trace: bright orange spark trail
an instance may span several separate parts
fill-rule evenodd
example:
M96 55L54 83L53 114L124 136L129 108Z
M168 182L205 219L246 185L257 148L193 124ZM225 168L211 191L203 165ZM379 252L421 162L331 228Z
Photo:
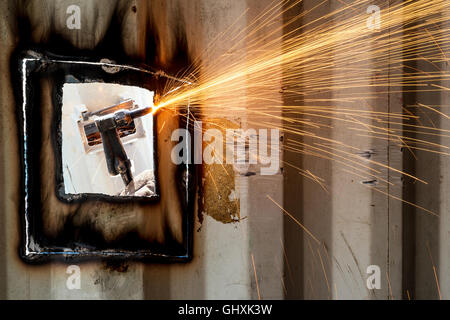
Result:
M284 151L326 159L365 175L372 175L387 186L391 183L378 176L383 168L426 184L425 180L378 161L362 159L356 155L360 148L348 142L330 138L328 133L334 128L329 122L338 123L347 130L369 138L394 142L406 147L415 158L415 150L447 155L447 146L425 140L431 137L449 137L448 130L437 128L431 120L422 118L405 106L405 114L367 110L368 105L389 94L415 92L441 93L450 90L450 73L439 66L449 58L445 54L450 48L450 30L446 21L450 11L450 0L410 0L381 9L382 24L379 31L368 30L366 7L372 4L370 0L356 0L330 13L298 26L300 20L313 14L327 4L329 0L318 1L314 7L283 21L283 15L301 4L303 0L286 0L273 3L243 29L237 21L214 39L212 43L184 74L194 84L176 88L169 82L163 95L153 111L190 104L209 117L225 117L231 113L244 112L248 115L267 119L267 121L254 121L255 125L264 125L310 140L301 142L291 140L283 146ZM201 65L202 58L212 55L218 43L230 43L229 49L213 59L214 63ZM445 119L450 119L439 107L417 102L417 107L430 111ZM326 188L321 178L309 170L299 168L299 173ZM411 64L415 62L429 64L433 69L424 71ZM268 32L258 38L254 36L262 29L274 25ZM408 136L408 128L421 138ZM330 98L324 98L325 93L334 93ZM281 103L280 93L283 99L290 104ZM245 19L247 11L239 18Z
M190 100L194 102L204 102L220 96L222 104L234 99L226 97L226 93L231 94L241 85L238 80L245 79L247 87L260 89L263 93L257 94L256 99L269 95L266 86L280 80L295 88L298 84L298 72L307 73L302 79L302 86L307 87L310 94L317 90L358 88L365 77L369 68L374 69L369 63L375 60L376 71L386 71L389 66L388 58L401 64L423 54L430 62L442 61L445 56L441 54L443 46L449 46L449 41L446 29L428 30L425 36L419 29L443 22L446 18L436 14L450 9L450 2L443 0L421 0L417 1L408 1L402 6L398 5L382 12L384 29L370 39L367 30L367 16L364 11L359 15L353 15L337 25L321 24L319 20L325 20L326 16L318 20L319 26L311 33L282 38L284 48L281 53L278 48L271 49L270 45L275 41L264 39L253 43L247 54L248 60L241 62L228 62L230 53L226 52L209 68L201 71L201 78L195 86L177 91L162 98L155 110L171 105L176 105ZM438 71L431 73L411 73L407 76L400 74L390 76L390 80L399 85L404 84L426 83L438 79L450 79L450 74ZM332 68L346 69L352 73L342 78L324 75ZM369 61L364 52L357 48L373 44L372 54L376 58ZM281 66L288 71L281 79L266 79L273 76L278 77L273 71ZM355 53L340 60L338 66L331 56L347 52ZM367 69L361 66L353 70L344 66L347 62L367 64ZM383 74L373 86L386 86L387 77ZM348 10L340 9L331 16L348 15ZM405 26L410 33L406 35L395 30ZM352 8L370 2L361 0L353 3ZM238 42L249 42L248 35L241 33L242 38ZM415 26L409 24L425 18L426 21ZM263 24L271 23L280 16L275 15ZM427 35L431 36L434 41L427 40ZM442 45L437 47L437 40ZM250 29L247 34L253 34ZM269 40L265 45L263 40Z

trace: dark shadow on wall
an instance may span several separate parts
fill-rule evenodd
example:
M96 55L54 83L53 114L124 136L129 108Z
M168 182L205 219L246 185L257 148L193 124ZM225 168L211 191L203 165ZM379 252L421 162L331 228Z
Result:
M178 0L169 0L167 1L154 1L149 4L147 22L147 53L145 63L150 64L153 60L153 65L157 66L170 73L177 76L181 75L196 57L192 57L193 47L202 42L203 34L198 30L194 33L187 32L187 23L197 23L198 17L188 13L189 9ZM197 210L194 210L193 253L192 262L177 264L145 264L143 277L144 287L144 299L204 299L206 283L203 276L204 266L202 257L204 248L197 222L198 217ZM201 117L197 113L195 117Z
M283 151L284 197L284 208L297 219L313 234L321 241L320 245L309 236L289 217L285 215L284 222L284 243L285 253L284 279L287 299L328 299L332 296L327 283L332 283L331 274L331 263L326 257L332 257L331 244L332 198L317 184L302 176L297 168L311 171L323 178L328 186L331 182L332 174L330 161L311 156L304 155L285 147ZM283 125L286 130L284 138L284 147L290 140L305 143L311 143L310 138L289 132L289 128L304 129L300 123L291 121L302 121L302 116L290 109L284 107L283 116L286 120ZM324 5L322 9L311 12L284 29L284 35L298 27L307 24L321 15L328 13L330 9L329 5ZM308 0L284 13L283 18L285 23L317 5L316 1ZM285 106L302 104L304 97L287 93L290 88L283 84L283 102ZM313 98L330 98L329 93L319 93ZM308 31L308 27L295 32L296 36ZM321 136L331 135L331 131L320 132ZM301 73L297 81L301 83ZM322 269L321 258L324 264Z
M404 299L439 299L439 293L433 267L439 272L440 230L440 224L442 219L415 207L408 205L403 205L403 284L402 293ZM403 151L404 157L403 164L406 172L411 173L415 176L426 181L426 185L407 177L403 176L404 191L403 196L405 200L427 209L440 215L440 190L442 183L441 165L444 160L440 155L414 149L414 155L404 147ZM437 113L421 107L417 104L436 106L441 104L439 94L431 92L404 93L405 107L415 115L419 116L423 126L441 128L441 118ZM424 135L420 133L421 129L414 129L415 132L404 135L438 144L442 143L439 136ZM436 67L424 61L414 63L414 68L427 72L433 72ZM438 68L446 68L442 63ZM414 90L421 90L417 86ZM405 127L409 131L412 127Z

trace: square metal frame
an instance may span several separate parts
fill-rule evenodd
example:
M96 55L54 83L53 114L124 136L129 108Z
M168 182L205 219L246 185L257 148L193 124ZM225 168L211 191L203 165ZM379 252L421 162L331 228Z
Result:
M15 88L22 173L21 188L22 201L20 212L22 231L20 250L20 257L28 263L45 262L51 258L76 259L86 260L100 258L124 259L166 262L189 261L192 257L193 215L196 185L195 166L190 163L183 163L178 166L191 177L184 185L184 194L182 198L183 222L183 239L182 248L162 250L112 248L97 250L89 246L80 248L53 246L43 241L40 223L40 181L39 166L40 142L38 133L41 129L38 117L40 106L41 78L51 79L53 85L52 96L53 111L52 128L52 143L56 161L55 176L56 196L64 203L73 203L93 200L109 202L119 206L126 202L158 202L160 198L159 194L152 197L119 197L100 194L86 194L63 196L58 191L65 187L62 173L61 134L62 85L72 80L82 83L91 82L111 83L141 87L155 92L156 95L161 95L166 82L170 81L180 86L191 85L189 82L169 76L163 73L151 70L147 67L115 63L108 59L96 60L83 57L73 57L59 56L34 48L20 51L13 60L17 62L12 71ZM187 104L184 123L187 130L192 130L190 106ZM159 178L157 175L158 161L155 155L155 173L157 191ZM154 156L157 148L156 124L154 125ZM186 145L187 150L192 150L192 145ZM153 115L155 124L157 115Z

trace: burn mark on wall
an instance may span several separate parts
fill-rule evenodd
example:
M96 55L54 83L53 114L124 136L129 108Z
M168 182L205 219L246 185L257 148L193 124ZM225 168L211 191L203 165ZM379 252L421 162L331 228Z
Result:
M163 70L169 74L176 75L182 74L192 61L203 49L200 25L187 24L189 11L199 9L199 4L187 9L182 1L131 1L127 0L87 1L77 2L82 12L82 30L68 30L65 25L67 17L66 8L74 1L62 0L57 2L51 1L22 0L11 6L12 14L16 16L11 27L16 38L14 51L19 52L23 48L35 47L58 54L66 55L87 56L100 60L108 57L111 62L118 61L136 64L156 70ZM100 246L106 246L117 241L132 242L142 238L147 231L154 234L145 236L145 240L161 242L168 236L165 232L156 232L158 226L167 225L177 241L181 241L179 217L168 214L177 206L170 202L161 206L159 215L137 225L129 222L145 212L142 204L134 204L126 210L108 209L108 214L98 214L105 208L99 203L95 201L89 203L89 209L85 215L76 214L82 211L80 204L72 203L70 211L60 209L63 219L56 219L50 223L49 227L54 229L63 228L69 232L59 239L63 242L75 234L82 241L87 238L92 239ZM221 184L216 188L208 177L202 185L199 200L201 207L197 217L202 222L202 211L224 222L231 222L239 219L239 190L235 187L233 170L230 166L224 171L222 167L220 169L225 175ZM178 124L175 118L182 119L179 114L172 114L168 111L161 113L155 130L162 133L158 146L158 159L166 154L169 147L162 147L162 142L170 141L170 133ZM48 107L51 102L51 84L45 79L42 84L42 91L37 99ZM57 205L50 186L43 190L42 199L49 206ZM160 187L163 193L175 192L169 184ZM51 141L43 137L42 150L51 146ZM52 162L51 153L45 152L42 160ZM202 114L194 108L192 112L197 120L202 118ZM216 169L211 168L203 171L216 175ZM177 170L176 177L182 177L183 173ZM166 168L162 175L167 174L172 168ZM218 195L222 196L222 202L216 201ZM168 158L159 160L169 162Z
M60 22L67 18L64 10L66 1L62 1L57 5L52 1L22 1L17 6L17 21L18 41L15 51L20 52L25 48L33 47L45 51L51 51L59 55L71 55L87 57L97 61L107 58L111 61L120 61L127 64L131 63L147 70L162 70L168 74L179 74L192 63L181 19L171 21L170 25L175 28L177 32L168 31L170 45L163 44L169 39L161 40L161 31L154 26L159 22L151 20L158 14L153 12L155 6L142 2L137 3L130 1L108 1L100 15L99 3L81 2L82 12L89 12L82 31L70 31ZM192 246L192 241L185 231L192 227L192 222L182 220L182 215L192 216L193 204L191 199L187 199L181 183L186 172L172 164L169 157L172 143L163 133L157 142L157 157L162 164L158 171L162 181L160 186L163 199L150 210L147 204L135 202L119 206L98 199L84 203L73 203L65 205L55 196L55 185L52 178L44 179L39 192L41 204L40 209L44 214L40 226L46 239L42 244L52 243L63 247L68 245L75 250L103 250L114 247L120 249L138 250L144 243L148 243L145 248L155 251L155 244L162 244L173 248L182 243L186 244L186 255L180 252L175 255L188 257ZM37 174L44 177L53 177L56 159L51 150L58 146L47 128L41 135L34 138L41 141L40 150L40 160L44 165ZM154 127L158 133L164 125L166 133L185 125L186 110L180 109L175 112L171 110L161 110ZM40 115L53 112L51 106L55 104L54 82L49 78L44 77L40 82L41 87L34 98L42 107ZM16 54L11 61L12 75L17 76ZM42 128L50 126L53 116L44 116ZM189 181L196 181L195 173ZM190 192L195 191L195 187L189 187ZM11 82L17 84L15 76ZM47 22L39 23L43 19ZM93 10L87 10L93 6Z
M157 136L157 152L161 165L156 165L156 176L160 176L161 199L154 199L157 203L142 203L126 197L110 198L100 195L95 195L88 198L82 194L76 197L62 199L58 195L58 191L64 183L61 177L61 98L60 90L67 75L77 78L81 81L104 81L109 83L140 84L157 92L165 86L165 78L150 72L143 72L138 68L121 65L121 71L116 75L104 74L100 65L96 62L66 58L62 60L55 56L46 56L34 51L27 51L24 56L20 57L16 93L19 123L24 122L19 127L23 145L23 183L22 187L24 206L22 257L30 261L55 255L60 256L89 257L95 256L125 258L150 258L184 260L190 258L191 248L191 218L193 207L193 194L195 179L192 166L186 164L176 165L167 160L174 142L165 140ZM172 129L187 126L187 116L190 110L181 108L175 113L169 110L162 110L156 118L155 133L163 120ZM191 179L185 180L181 177L187 173L191 175Z

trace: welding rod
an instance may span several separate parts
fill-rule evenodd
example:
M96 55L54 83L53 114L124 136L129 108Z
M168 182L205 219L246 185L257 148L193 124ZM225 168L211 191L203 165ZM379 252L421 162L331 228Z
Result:
M148 106L150 107L145 107L133 110L129 110L128 112L131 118L134 119L140 117L141 117L148 114L152 112L153 108L152 106Z
M150 106L149 107L145 107L133 110L120 110L115 112L114 115L114 119L118 127L121 126L129 125L134 119L144 116L151 113L154 107Z

